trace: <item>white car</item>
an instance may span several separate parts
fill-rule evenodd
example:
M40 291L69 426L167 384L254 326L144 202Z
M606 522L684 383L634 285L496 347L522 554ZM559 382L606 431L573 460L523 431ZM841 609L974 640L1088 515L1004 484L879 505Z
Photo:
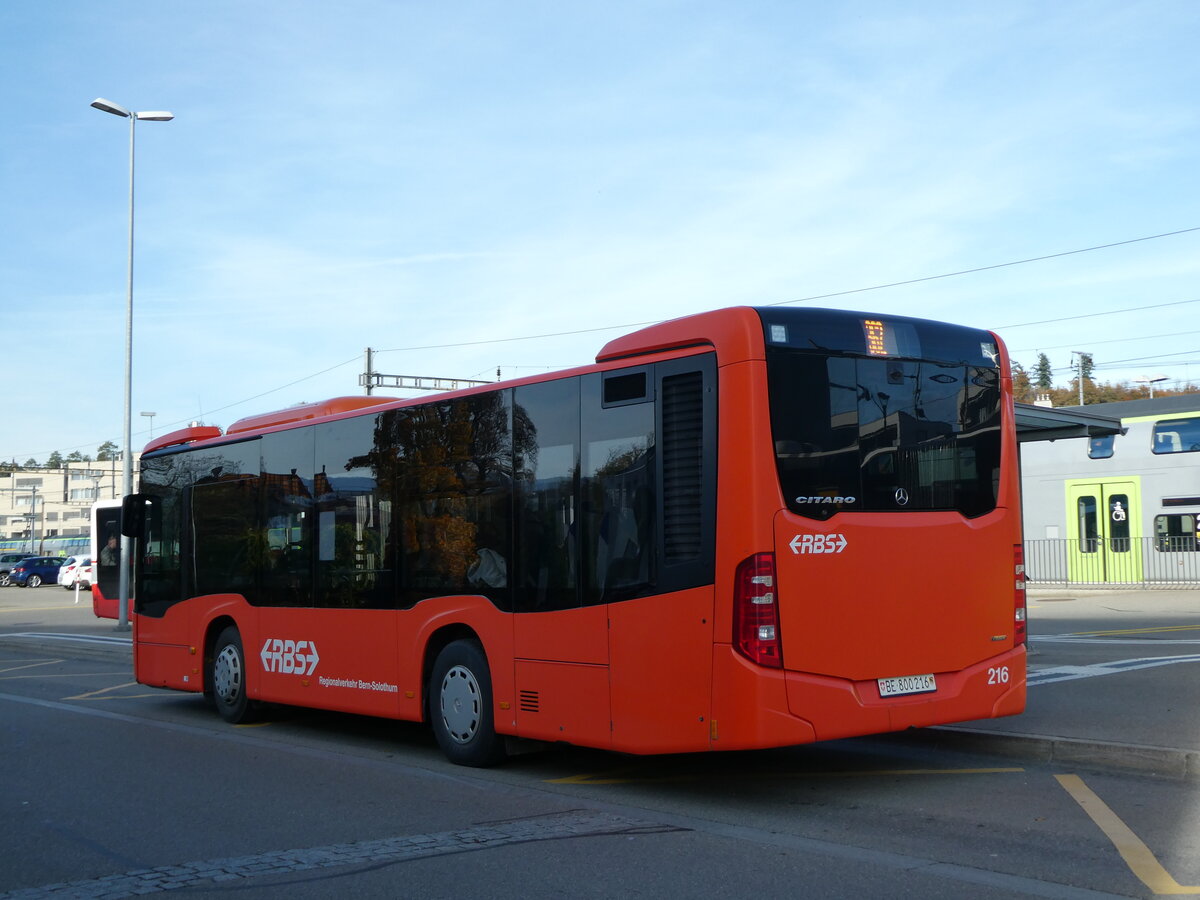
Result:
M57 580L60 585L67 589L75 589L77 582L80 588L89 588L91 583L91 559L87 556L70 556L60 568Z

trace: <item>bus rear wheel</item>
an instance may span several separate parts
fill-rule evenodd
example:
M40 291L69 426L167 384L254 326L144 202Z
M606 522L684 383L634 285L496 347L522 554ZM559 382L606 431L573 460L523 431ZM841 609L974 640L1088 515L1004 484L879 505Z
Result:
M495 731L491 679L486 656L478 643L470 640L458 640L447 645L437 656L431 676L429 695L431 725L439 746L450 761L458 765L485 767L499 763L506 756L504 741Z
M248 723L257 719L260 709L259 704L250 700L247 691L246 660L239 631L236 627L230 626L221 631L213 648L206 675L205 692L211 699L223 719L234 724Z

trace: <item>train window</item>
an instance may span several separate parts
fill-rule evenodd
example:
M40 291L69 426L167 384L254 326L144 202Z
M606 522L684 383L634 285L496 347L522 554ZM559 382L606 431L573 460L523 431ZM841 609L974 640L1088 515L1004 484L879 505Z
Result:
M1200 534L1197 530L1197 516L1193 514L1171 514L1156 516L1154 522L1156 549L1160 552L1191 552L1200 551Z
M1078 529L1081 553L1094 553L1098 551L1099 529L1096 498L1092 496L1085 496L1078 499L1077 511L1079 524Z
M1092 459L1104 459L1111 458L1113 454L1115 435L1111 434L1089 439L1088 450L1088 456Z
M1200 451L1200 418L1164 420L1156 422L1153 429L1152 450L1153 454L1165 454Z
M1130 534L1129 511L1130 507L1128 495L1122 494L1115 494L1110 496L1108 500L1109 512L1109 548L1111 552L1120 553L1130 552L1131 546Z

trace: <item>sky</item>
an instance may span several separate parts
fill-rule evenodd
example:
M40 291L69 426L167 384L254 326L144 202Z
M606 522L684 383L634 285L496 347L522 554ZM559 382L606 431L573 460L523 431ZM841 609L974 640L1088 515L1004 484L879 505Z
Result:
M1091 352L1100 382L1166 376L1165 386L1200 381L1200 106L1199 4L1191 1L775 2L532 2L328 0L3 0L0 4L0 73L8 100L0 136L0 287L7 367L0 458L20 462L122 443L129 208L129 121L89 107L100 96L133 111L170 110L174 121L137 123L132 405L134 446L195 421L227 427L240 417L355 393L368 346L383 374L491 380L590 363L604 343L643 324L733 305L809 305L939 319L995 330L1027 369L1045 352L1066 386L1073 350Z

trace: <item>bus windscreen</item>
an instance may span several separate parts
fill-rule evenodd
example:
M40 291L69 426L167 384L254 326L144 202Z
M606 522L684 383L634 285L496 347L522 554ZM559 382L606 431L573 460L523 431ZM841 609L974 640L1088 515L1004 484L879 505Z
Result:
M975 518L995 509L1001 445L1001 389L996 368L906 359L834 355L769 347L767 357L771 418L779 479L789 510L809 518L826 519L841 511L884 512L954 510Z

